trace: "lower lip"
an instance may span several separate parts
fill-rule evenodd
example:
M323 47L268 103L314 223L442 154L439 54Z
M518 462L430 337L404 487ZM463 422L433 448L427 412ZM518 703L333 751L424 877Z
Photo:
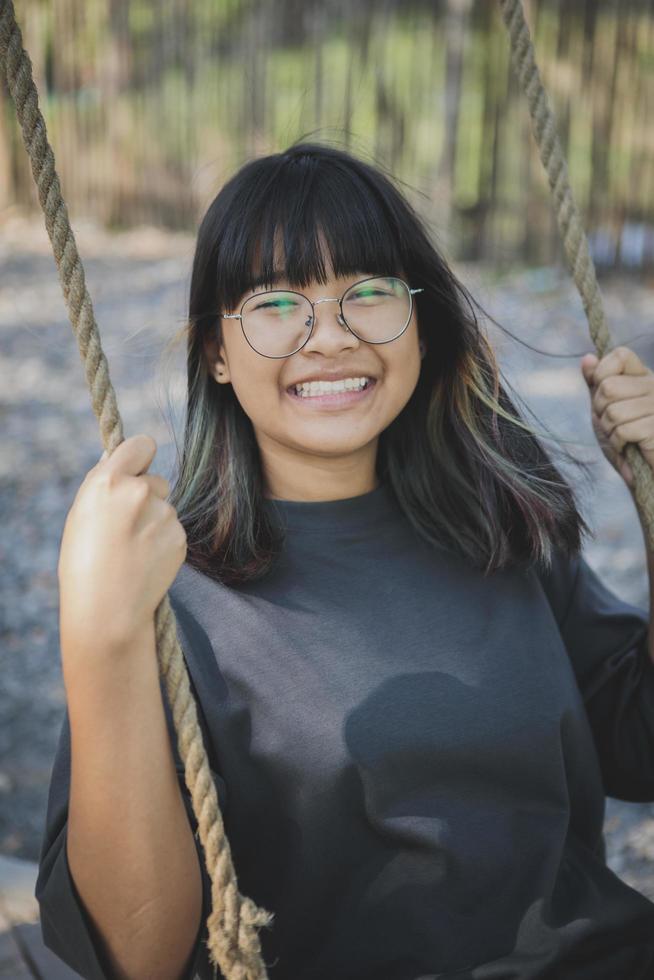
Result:
M373 381L370 385L361 390L355 390L339 392L335 392L331 394L308 396L304 397L286 390L286 394L294 401L310 408L346 408L365 400L375 387L377 382Z

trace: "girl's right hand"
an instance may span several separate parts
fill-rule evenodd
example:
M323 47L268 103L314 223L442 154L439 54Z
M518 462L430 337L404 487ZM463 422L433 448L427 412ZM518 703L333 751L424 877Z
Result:
M123 645L153 627L155 611L171 585L186 557L187 541L185 529L178 519L175 508L166 500L170 485L164 477L146 472L154 457L157 446L153 437L138 433L120 443L109 458L105 453L84 478L65 521L57 570L60 596L60 637L62 649L81 649L90 654L99 645L105 649Z

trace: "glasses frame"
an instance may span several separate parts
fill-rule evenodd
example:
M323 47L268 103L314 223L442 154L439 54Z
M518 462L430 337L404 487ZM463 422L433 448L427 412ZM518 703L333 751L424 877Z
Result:
M413 295L424 291L423 288L412 289L404 280L397 276L381 276L377 275L367 277L358 281L347 287L340 298L325 297L312 301L304 294L298 291L290 289L282 289L264 290L253 294L246 299L241 306L239 313L231 314L219 314L222 319L240 319L243 336L250 347L262 356L274 359L279 359L291 356L303 348L312 336L316 321L315 308L318 304L326 302L339 302L339 311L337 318L339 324L363 342L376 345L388 343L396 339L404 333L411 319L414 306ZM245 304L258 296L269 295L275 292L293 293L305 299L312 306L311 326L305 340L299 347L287 354L279 355L264 354L253 346L248 338L243 326L243 316L242 312ZM380 278L395 279L402 283L408 291L410 302L409 314L405 323L399 332L393 337L385 341L368 341L358 335L350 326L344 316L342 304L345 297L350 290L366 282Z

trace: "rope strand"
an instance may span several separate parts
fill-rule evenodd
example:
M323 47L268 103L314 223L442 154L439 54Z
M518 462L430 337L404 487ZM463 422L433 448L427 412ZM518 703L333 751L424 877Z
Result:
M502 16L508 33L513 66L521 87L527 98L533 133L552 193L558 223L570 272L581 297L591 337L600 359L614 346L606 321L602 299L581 216L575 201L569 179L567 165L558 135L555 117L536 62L535 53L528 26L525 19L522 0L499 0ZM650 545L654 551L654 473L636 443L626 443L624 453L632 469L634 477L634 495L646 528Z
M173 717L180 756L184 763L186 784L190 794L211 883L212 910L208 918L208 949L213 965L219 967L226 980L267 980L257 929L272 924L273 915L239 893L236 876L199 723L196 704L191 693L188 672L179 641L174 613L167 594L155 611L155 629L158 663ZM23 136L53 252L71 325L77 341L94 411L99 423L103 445L109 454L124 440L123 427L82 265L55 168L54 155L47 138L46 125L39 108L30 59L22 44L22 36L16 20L12 0L0 0L0 57Z

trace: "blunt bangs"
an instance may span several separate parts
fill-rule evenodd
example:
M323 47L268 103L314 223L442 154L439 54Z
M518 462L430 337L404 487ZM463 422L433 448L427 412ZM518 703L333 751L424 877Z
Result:
M306 149L295 156L292 151L253 161L238 174L225 219L221 222L223 234L216 250L216 277L217 299L224 309L236 309L241 297L251 290L271 288L283 277L292 287L301 289L314 281L325 283L329 276L328 260L336 277L363 274L404 275L410 263L399 247L401 228L364 164L346 165L325 148L317 145L309 156Z

